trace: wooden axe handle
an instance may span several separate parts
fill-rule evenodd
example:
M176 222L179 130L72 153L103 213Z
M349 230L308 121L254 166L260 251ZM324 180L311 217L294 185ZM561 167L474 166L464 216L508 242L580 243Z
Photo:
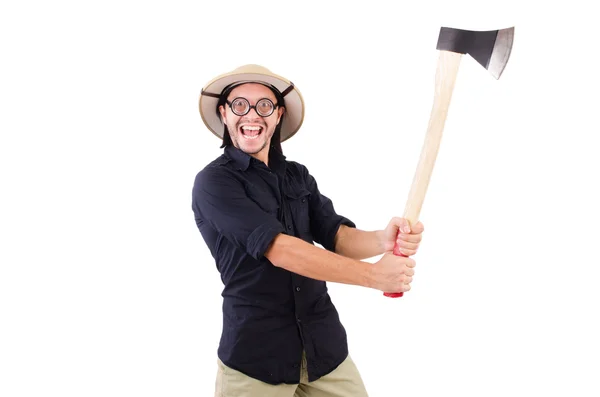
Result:
M458 70L463 54L447 51L440 51L436 73L434 101L427 131L417 168L415 173L403 216L412 225L418 222L420 213L425 197L438 152ZM403 297L402 291L397 293L383 293L389 297ZM392 253L402 256L396 244Z

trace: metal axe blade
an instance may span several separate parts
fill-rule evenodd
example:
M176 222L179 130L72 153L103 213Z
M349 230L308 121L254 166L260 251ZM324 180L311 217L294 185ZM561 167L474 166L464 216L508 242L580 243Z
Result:
M498 80L508 62L512 49L514 33L514 27L499 30L481 31L474 31L458 29L446 27L441 27L437 45L437 49L443 51L449 51L464 54L468 54L492 74Z

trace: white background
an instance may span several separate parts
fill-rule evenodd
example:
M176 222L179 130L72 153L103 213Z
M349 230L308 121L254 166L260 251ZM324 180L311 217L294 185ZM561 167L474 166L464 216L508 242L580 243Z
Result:
M516 26L511 60L499 81L470 58L463 58L436 166L421 216L426 228L412 290L402 299L385 299L378 290L330 283L330 292L348 332L351 352L372 397L405 396L600 396L599 260L596 251L599 234L598 84L597 15L585 2L420 1L393 5L377 0L366 2L157 1L49 2L6 1L0 7L0 203L0 396L211 396L214 388L222 286L213 261L193 221L190 190L197 171L221 153L218 140L203 125L196 106L201 87L213 77L247 63L259 63L295 82L306 100L306 118L300 132L283 146L287 158L305 163L335 207L365 230L383 229L391 216L402 214L431 109L437 53L435 46L440 26L479 30Z

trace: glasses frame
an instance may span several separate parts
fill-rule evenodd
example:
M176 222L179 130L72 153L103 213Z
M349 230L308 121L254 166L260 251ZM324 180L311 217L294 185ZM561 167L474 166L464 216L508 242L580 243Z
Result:
M232 101L226 100L226 102L229 106L232 112L237 116L243 116L249 113L251 109L255 110L256 114L262 117L267 117L271 116L274 112L278 105L268 98L262 98L257 101L255 105L250 105L250 102L246 98L240 97L235 97ZM246 113L239 113L234 110L231 104L237 100L242 100L246 102L248 107ZM271 112L268 114L260 114L257 108L257 105L263 101L269 101L273 106Z

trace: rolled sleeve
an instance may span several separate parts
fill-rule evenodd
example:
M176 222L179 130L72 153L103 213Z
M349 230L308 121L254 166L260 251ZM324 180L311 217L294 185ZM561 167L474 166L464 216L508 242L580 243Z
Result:
M238 248L244 251L249 255L258 260L262 257L274 238L278 234L284 231L283 227L275 215L269 213L264 210L248 197L242 182L238 180L226 170L218 168L206 168L196 176L193 189L192 205L197 221L205 222L222 235Z
M278 234L283 232L284 230L281 223L277 222L277 225L266 223L259 225L248 237L246 246L246 250L253 258L258 259L263 256L272 241Z
M335 253L335 238L339 228L342 224L352 228L356 227L355 223L343 216L338 214L335 210L331 200L320 192L315 178L305 169L305 177L306 185L311 194L310 197L310 222L311 232L315 241L321 245L326 249Z

